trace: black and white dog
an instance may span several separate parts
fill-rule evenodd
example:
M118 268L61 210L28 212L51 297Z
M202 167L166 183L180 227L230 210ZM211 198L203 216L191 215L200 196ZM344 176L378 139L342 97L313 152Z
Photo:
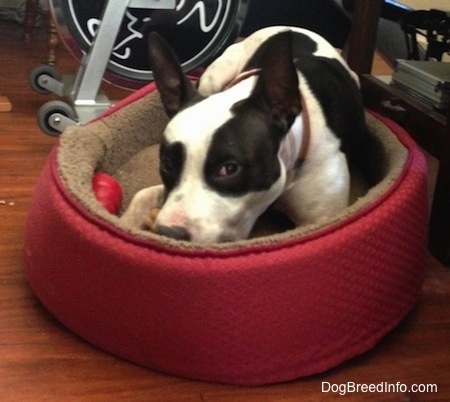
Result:
M149 34L149 52L152 69L166 112L171 119L166 128L160 150L160 169L163 185L147 188L137 193L122 218L129 226L142 227L151 209L163 203L155 225L155 232L176 239L204 243L232 241L247 238L258 217L271 205L283 212L297 225L313 223L337 213L349 205L350 169L358 169L372 185L379 179L378 169L372 163L380 146L366 126L357 75L349 69L339 52L320 36L305 29L289 27L270 27L259 31L242 41L231 46L207 68L200 80L198 90L186 77L172 51L157 34Z

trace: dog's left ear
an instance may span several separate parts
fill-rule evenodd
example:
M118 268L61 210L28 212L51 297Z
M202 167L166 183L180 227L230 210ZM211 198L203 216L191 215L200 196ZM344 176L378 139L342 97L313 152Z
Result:
M165 40L153 31L148 38L148 47L150 66L153 72L155 82L159 90L164 107L168 116L171 118L190 102L194 99L201 96L183 72L180 64L176 56Z
M301 96L299 90L299 83L296 69L293 60L292 44L293 44L292 32L287 31L278 34L269 39L266 43L262 56L262 66L259 78L252 93L251 98L258 104L278 123L289 128L302 109L301 102Z

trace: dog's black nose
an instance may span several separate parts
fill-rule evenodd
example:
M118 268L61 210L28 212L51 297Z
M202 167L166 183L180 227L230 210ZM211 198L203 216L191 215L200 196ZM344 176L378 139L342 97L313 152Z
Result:
M155 233L178 240L190 241L191 237L190 233L184 228L179 226L172 226L156 225L155 229Z

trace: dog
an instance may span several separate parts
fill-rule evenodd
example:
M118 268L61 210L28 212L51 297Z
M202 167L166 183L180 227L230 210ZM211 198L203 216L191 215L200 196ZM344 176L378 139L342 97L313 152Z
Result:
M380 146L366 125L358 78L334 47L316 33L300 28L279 26L266 28L231 46L204 71L197 88L184 74L176 57L164 40L155 33L149 34L149 58L155 81L165 110L170 120L165 130L160 148L160 173L163 184L142 190L136 194L121 219L128 225L141 229L152 207L162 206L155 223L155 232L174 239L202 243L230 242L247 238L259 216L271 206L284 213L296 226L316 223L341 211L349 205L350 172L353 168L360 172L371 186L381 179L375 163Z

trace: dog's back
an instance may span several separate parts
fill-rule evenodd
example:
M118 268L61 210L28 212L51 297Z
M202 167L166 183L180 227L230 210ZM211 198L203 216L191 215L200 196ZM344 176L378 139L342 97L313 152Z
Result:
M366 124L364 107L359 87L359 78L349 67L336 49L318 34L302 28L277 26L263 29L258 31L243 41L229 47L225 53L206 70L199 83L199 92L207 95L220 90L226 86L227 82L242 72L261 68L266 50L277 35L290 35L292 44L292 55L295 66L320 104L323 114L330 129L341 140L341 149L346 155L350 170L357 172L362 175L369 185L373 185L380 181L383 175L380 158L383 153L381 143L370 131Z
M364 105L359 87L342 62L336 59L313 55L310 51L305 51L305 37L301 34L293 33L293 50L294 64L306 80L309 87L320 104L328 126L341 142L341 149L346 155L350 171L359 172L371 186L381 180L383 173L381 169L380 157L383 153L381 143L370 131L366 123Z

